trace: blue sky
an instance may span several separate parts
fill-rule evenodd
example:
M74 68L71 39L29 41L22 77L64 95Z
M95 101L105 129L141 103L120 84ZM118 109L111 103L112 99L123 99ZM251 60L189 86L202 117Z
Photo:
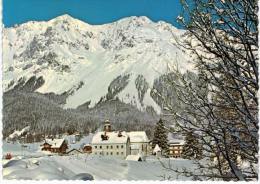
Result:
M121 18L135 15L136 16L146 16L155 21L163 20L172 24L177 27L181 27L176 21L176 17L180 14L181 10L181 6L179 0L3 0L3 22L5 27L9 27L15 24L20 24L32 20L48 20L63 14L67 14L91 24L100 24L112 22Z

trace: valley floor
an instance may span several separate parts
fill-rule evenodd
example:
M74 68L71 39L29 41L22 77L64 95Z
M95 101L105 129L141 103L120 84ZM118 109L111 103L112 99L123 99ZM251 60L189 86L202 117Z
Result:
M81 173L87 173L93 176L95 180L163 180L167 179L174 180L190 180L192 179L183 176L179 176L174 172L165 170L160 162L161 161L166 164L170 163L173 168L178 168L187 167L191 169L195 167L190 160L178 159L171 159L161 158L160 161L155 157L149 157L143 162L127 161L122 159L111 157L106 157L82 154L66 156L50 155L46 155L37 150L37 144L33 144L30 146L31 152L27 151L23 151L23 156L19 155L20 149L19 151L18 145L15 145L4 143L3 150L4 154L11 151L17 154L10 160L3 159L3 179L47 179L49 180L56 179L60 180L65 179L73 179L77 175Z

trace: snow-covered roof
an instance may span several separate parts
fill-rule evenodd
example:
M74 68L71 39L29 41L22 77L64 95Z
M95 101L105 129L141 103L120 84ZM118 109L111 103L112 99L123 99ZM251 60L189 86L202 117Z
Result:
M127 132L128 136L130 137L130 141L131 143L138 142L147 142L149 141L145 131L130 131L132 132Z
M50 146L51 144L51 148L60 148L62 144L65 140L66 139L45 139L45 142L49 144Z
M91 143L94 144L119 144L126 143L128 138L129 138L128 134L125 131L121 132L121 137L118 136L119 132L120 131L106 132L106 134L108 137L108 139L106 140L102 140L101 135L105 135L105 132L101 131L103 132L98 132L93 136L92 141Z
M185 142L184 137L182 135L178 134L176 134L169 132L168 135L168 142L169 144L178 145L183 145Z
M154 149L153 148L153 153L160 152L161 150L161 149L157 143Z
M135 161L142 161L142 159L141 155L137 154L138 155L128 155L126 158L126 160Z
M185 140L181 139L176 139L172 140L168 143L171 145L184 145L185 144Z

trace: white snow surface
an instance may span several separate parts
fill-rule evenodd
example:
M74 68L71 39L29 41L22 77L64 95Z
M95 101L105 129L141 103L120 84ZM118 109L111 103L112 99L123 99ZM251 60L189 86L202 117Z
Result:
M184 145L185 143L185 139L182 135L178 134L174 134L170 132L167 134L168 143L172 145Z
M60 94L66 91L73 90L74 92L68 97L64 108L74 108L90 100L90 107L93 107L101 98L107 94L109 85L114 79L120 75L130 74L129 83L117 96L122 101L136 105L138 109L143 110L148 106L152 106L159 114L161 109L153 100L150 96L149 91L153 84L154 80L161 75L171 71L172 66L178 65L179 69L183 71L193 69L193 65L189 61L189 57L180 50L176 45L176 40L180 39L184 31L176 28L171 25L163 21L153 22L146 17L128 17L112 23L101 25L91 25L73 18L67 14L48 21L37 22L33 21L14 27L3 29L3 83L4 91L10 90L13 86L7 86L12 82L17 83L20 78L24 78L27 80L32 76L43 77L45 82L37 91L41 93L47 93L52 92ZM149 89L146 93L143 103L140 102L135 84L135 80L138 75L143 75L149 85ZM49 54L52 54L56 56L50 59L43 58ZM61 70L61 67L69 67L68 71ZM84 83L79 89L77 88L82 81ZM43 63L39 64L43 59Z
M177 173L165 170L157 158L153 156L147 157L146 161L138 162L111 157L97 156L85 154L81 154L61 156L53 154L51 155L47 155L38 150L40 147L40 143L28 144L26 150L20 151L21 145L16 143L14 144L3 142L3 154L10 153L14 154L12 160L2 160L3 166L3 179L13 179L56 180L63 180L72 179L77 175L83 173L87 173L93 176L95 180L158 180L166 179L169 175L171 180L190 180L192 179L182 176L177 177ZM160 158L166 165L170 163L173 168L179 168L186 167L194 170L195 166L192 161L183 159L172 159ZM89 140L90 137L86 136L83 140Z
M156 144L154 150L153 148L153 153L156 153L161 151L161 149L158 144Z
M103 132L98 132L94 135L91 143L94 144L109 144L113 143L113 144L117 143L119 144L123 143L127 143L127 141L129 137L125 131L123 131L121 132L122 136L120 137L118 136L119 132L120 131L106 132L106 134L108 137L108 139L106 140L102 140L101 135L105 135L105 132L101 131Z
M82 154L77 155L63 156L46 156L38 158L24 159L19 160L15 162L8 167L3 168L3 179L12 179L55 180L65 180L72 179L76 175L82 173L87 173L93 176L94 180L162 180L167 178L165 177L171 177L170 180L192 180L184 176L179 176L179 178L175 172L165 170L162 166L158 159L154 157L149 157L143 162L138 162L130 160L125 160L112 157L99 157L90 155ZM168 165L169 161L174 168L180 168L185 166L189 168L194 168L194 166L190 160L178 159L161 159L161 161Z
M130 131L132 132L127 132L128 137L129 136L131 144L132 143L136 143L140 142L139 143L143 142L147 142L149 141L145 131Z
M26 126L26 127L19 131L20 130L15 130L13 133L8 136L8 138L12 139L21 137L21 136L29 131L30 127L31 126Z
M45 139L45 142L49 144L49 146L50 144L52 148L60 148L60 147L65 140L66 139L60 138L62 139Z
M126 158L126 160L137 161L139 161L140 158L142 162L142 160L143 160L141 155L139 154L135 155L128 155Z

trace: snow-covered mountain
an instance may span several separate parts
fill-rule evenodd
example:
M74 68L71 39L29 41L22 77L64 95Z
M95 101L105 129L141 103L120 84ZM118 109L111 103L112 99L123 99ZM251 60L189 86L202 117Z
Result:
M73 18L68 15L63 15L49 21L37 22L33 21L17 26L10 28L4 28L3 35L3 81L4 91L8 91L22 81L26 81L34 76L37 78L42 77L44 82L36 91L42 93L50 93L61 94L65 92L69 92L64 108L75 108L87 102L93 107L101 100L117 98L122 101L137 106L138 109L143 110L149 106L153 107L158 114L161 109L151 96L150 93L156 79L160 76L170 71L171 66L178 64L178 67L182 70L192 69L192 66L188 61L189 58L176 46L176 39L180 39L184 31L180 30L165 22L161 21L155 23L146 17L128 17L112 23L101 25L91 25Z

